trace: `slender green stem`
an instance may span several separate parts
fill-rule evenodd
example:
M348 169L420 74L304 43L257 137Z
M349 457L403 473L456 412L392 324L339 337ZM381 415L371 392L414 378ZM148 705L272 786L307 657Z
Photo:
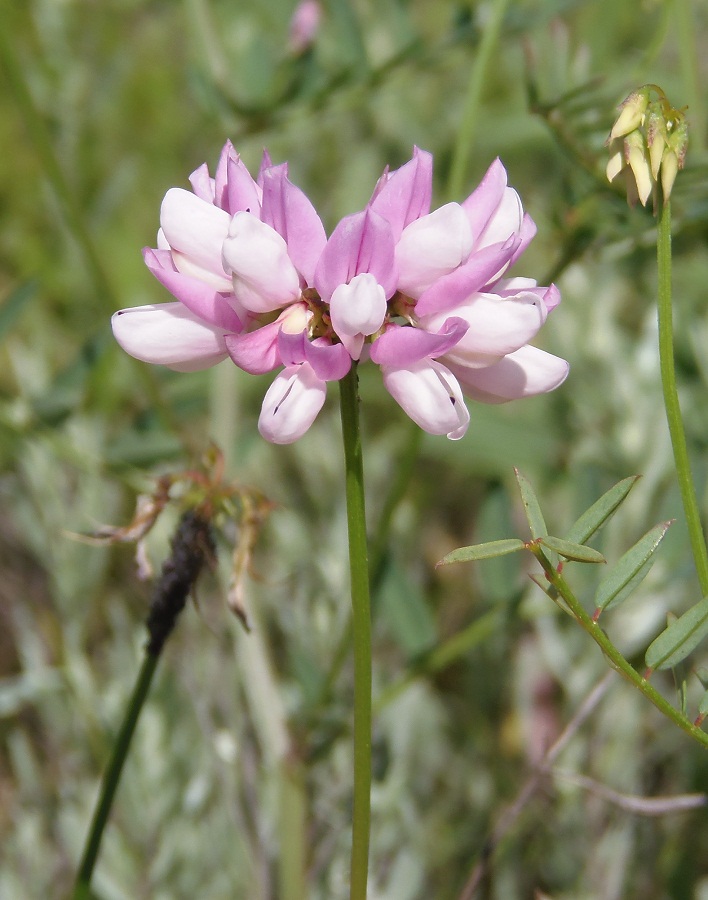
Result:
M370 589L374 605L385 569L391 525L395 513L405 494L413 474L420 450L423 432L418 426L411 422L412 427L406 430L404 443L396 460L396 472L389 485L373 538L370 543L369 561L370 577ZM350 617L343 629L332 657L330 667L313 707L317 708L325 705L331 693L345 660L351 643L352 625Z
M99 800L95 810L77 877L72 900L86 900L91 896L90 883L105 826L138 718L148 693L158 660L159 655L146 652L123 722L113 748L112 756L103 778Z
M355 365L340 382L341 414L346 472L346 491L351 585L354 658L354 768L353 817L350 900L366 900L367 892L370 816L371 760L371 709L372 703L370 594L363 475L363 462L359 422L357 369Z
M586 611L565 580L548 558L539 544L530 541L528 547L538 559L550 583L555 587L578 622L599 646L612 666L633 684L663 714L684 731L704 746L708 748L708 734L695 725L665 699L640 673L636 671L615 646L600 626Z
M472 68L469 85L461 122L457 133L447 185L447 199L455 199L461 195L467 171L468 163L474 140L475 129L478 125L479 111L484 83L490 63L498 41L509 0L493 0L490 15L483 32Z
M698 578L703 596L708 596L708 555L700 518L700 513L691 472L676 383L673 338L671 268L671 217L670 200L662 202L658 223L657 255L658 273L658 304L659 350L663 395L673 450L676 471L689 533L690 541Z

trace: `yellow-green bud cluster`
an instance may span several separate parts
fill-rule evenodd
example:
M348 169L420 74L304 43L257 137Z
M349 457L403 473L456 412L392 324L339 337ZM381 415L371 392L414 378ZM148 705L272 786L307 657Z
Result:
M655 188L660 180L664 201L669 199L678 170L683 167L688 141L688 128L683 111L671 107L663 91L655 85L645 85L630 94L620 106L620 114L611 131L607 143L611 155L606 170L607 178L612 181L621 174L625 177L629 205L635 205L639 200L644 206L653 194L656 206ZM658 99L651 100L652 93L658 94Z

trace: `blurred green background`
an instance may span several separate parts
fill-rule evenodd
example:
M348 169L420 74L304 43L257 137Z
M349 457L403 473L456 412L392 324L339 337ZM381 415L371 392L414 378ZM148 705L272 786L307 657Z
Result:
M336 390L311 431L293 447L270 447L256 433L257 410L270 379L247 376L230 364L186 376L138 364L114 344L108 321L114 309L169 299L143 266L139 248L154 245L162 196L205 160L213 168L227 136L254 172L264 146L313 200L328 228L365 204L383 167L407 161L415 144L435 153L436 205L443 202L473 65L495 6L442 0L329 0L314 47L297 57L287 43L293 0L235 3L224 0L0 0L0 137L0 823L0 898L63 897L70 887L105 762L140 660L150 586L138 579L130 547L90 547L72 535L130 521L135 500L157 474L185 470L213 439L223 448L230 478L263 491L276 505L258 542L246 596L255 628L246 636L225 605L228 548L170 640L125 770L93 885L101 900L347 897L350 790L351 663L342 652L349 610L342 456ZM604 146L618 103L634 86L656 81L692 123L688 164L674 191L677 367L700 498L706 499L708 188L706 145L708 7L683 0L511 0L485 77L462 200L498 154L540 231L515 271L560 286L564 301L545 326L539 345L571 361L571 376L555 394L497 408L471 404L472 425L459 444L426 436L380 544L383 560L374 596L375 763L370 896L381 900L460 899L495 824L607 667L595 645L534 586L517 557L435 571L433 564L452 548L475 541L526 534L512 471L517 465L538 489L550 528L560 532L611 483L636 472L644 477L596 544L612 561L660 519L678 518L639 594L604 624L636 665L669 612L679 613L699 599L675 484L661 398L656 348L654 220L649 210L633 209L604 180ZM708 791L708 757L617 677L503 838L476 896L507 900L526 898L708 898L708 832L704 810L641 816L626 799ZM373 369L361 373L364 449L372 535L409 457L412 429ZM171 509L150 536L149 553L158 567L178 514ZM577 570L575 582L589 599L597 573ZM701 685L688 671L687 709L694 712ZM670 677L657 677L656 684L676 697ZM706 651L698 649L689 664L706 665Z

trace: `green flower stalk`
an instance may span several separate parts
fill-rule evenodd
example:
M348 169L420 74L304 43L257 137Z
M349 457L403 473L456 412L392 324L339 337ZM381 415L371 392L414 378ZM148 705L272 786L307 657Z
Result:
M670 197L678 171L683 168L688 144L688 127L683 110L673 109L661 87L648 84L631 93L620 106L620 114L611 131L608 141L611 157L607 167L607 175L610 181L622 173L625 175L630 206L638 199L645 205L650 196L654 196L655 212L658 208L657 247L659 351L663 394L678 480L697 574L703 597L708 596L708 554L700 517L699 507L691 471L675 376L671 271L671 212Z

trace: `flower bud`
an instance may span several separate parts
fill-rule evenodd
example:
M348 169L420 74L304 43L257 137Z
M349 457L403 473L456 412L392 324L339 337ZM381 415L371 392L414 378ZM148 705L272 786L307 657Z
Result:
M644 122L645 113L649 102L649 88L645 87L631 93L620 105L621 112L610 133L609 140L626 135L640 127Z
M648 157L648 151L644 137L639 131L633 131L625 139L625 157L634 177L638 196L644 206L651 194L654 183Z
M607 142L610 156L606 169L607 180L612 181L621 173L625 174L629 203L633 206L638 199L644 206L654 191L654 186L661 180L663 199L668 201L678 170L683 167L687 144L687 126L683 110L673 109L662 90L655 85L646 85L629 95L621 106L621 112L611 132ZM651 92L657 94L657 99L649 101Z

